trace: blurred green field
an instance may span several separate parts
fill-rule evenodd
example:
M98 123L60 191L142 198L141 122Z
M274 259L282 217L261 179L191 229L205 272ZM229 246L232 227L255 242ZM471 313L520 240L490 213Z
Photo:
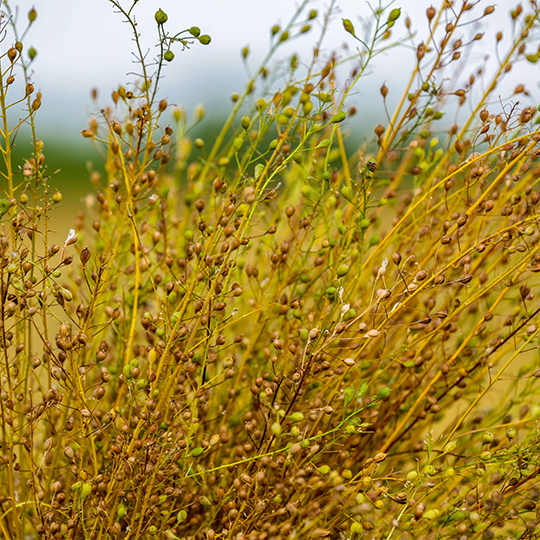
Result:
M70 142L45 136L43 136L45 161L49 177L47 181L51 190L59 190L63 196L56 218L67 219L68 215L73 217L83 207L81 199L93 189L89 179L89 170L102 168L99 156L91 144L83 140ZM19 134L13 146L12 166L19 171L16 177L18 181L22 176L22 169L26 160L30 159L33 154L33 149L29 139L25 134ZM1 170L5 172L5 164L2 162ZM2 186L5 187L5 179Z

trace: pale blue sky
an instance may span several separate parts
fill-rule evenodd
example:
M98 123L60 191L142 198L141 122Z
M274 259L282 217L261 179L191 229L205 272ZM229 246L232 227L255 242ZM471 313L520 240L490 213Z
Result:
M92 87L98 87L103 95L109 95L112 88L127 80L126 73L133 68L130 30L106 0L12 0L11 4L20 6L19 16L25 19L29 9L34 5L39 15L25 41L37 49L38 55L33 65L35 85L43 91L42 125L54 120L57 136L70 137L85 126L90 103L89 92ZM212 36L212 43L206 47L195 43L190 51L181 52L177 46L175 60L167 65L161 91L170 101L185 105L189 109L199 102L206 102L209 108L226 104L232 90L241 90L246 76L239 52L247 43L253 51L249 62L255 67L268 49L269 29L273 24L287 21L299 3L291 0L140 0L135 11L140 31L148 48L155 44L156 30L153 14L159 6L169 14L168 30L179 30L195 25ZM379 88L384 81L390 89L389 99L400 96L401 83L412 67L412 51L403 50L378 59L371 73L360 86L352 101L363 103L375 94L380 106ZM326 39L326 53L347 41L354 48L354 41L341 27L341 17L349 18L360 28L359 17L368 15L367 3L361 0L337 0L339 6ZM425 28L425 10L431 3L423 0L396 0L393 6L402 8L403 15L395 28L402 32L405 13ZM321 23L315 23L313 32L287 45L283 52L299 51L301 58L308 60ZM508 27L506 13L513 2L500 0L497 11L490 20L490 28ZM519 80L513 72L513 82L500 91L507 94L519 82L537 79L538 67L530 67ZM322 12L329 1L314 0L310 5ZM480 0L479 14L491 2ZM493 39L484 45L485 52L492 51ZM370 106L368 110L376 115L376 109ZM482 59L480 53L473 61Z

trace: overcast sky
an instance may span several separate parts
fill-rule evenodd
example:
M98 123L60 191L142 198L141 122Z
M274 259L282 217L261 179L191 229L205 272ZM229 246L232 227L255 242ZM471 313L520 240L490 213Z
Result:
M57 136L70 138L85 126L90 106L89 92L92 87L100 88L101 95L110 95L112 88L127 81L126 73L134 68L130 29L114 11L108 0L11 0L12 7L18 4L21 21L26 20L26 14L33 5L39 15L25 40L25 46L34 46L38 52L33 68L35 85L43 92L43 104L40 119L41 127L53 121ZM135 9L136 19L145 44L153 57L156 38L155 10L160 7L168 13L167 30L178 31L195 25L212 37L212 44L205 46L195 43L191 50L183 52L176 46L174 61L167 65L161 91L170 101L185 105L188 109L198 102L205 102L210 109L224 104L233 90L241 90L247 76L240 55L241 48L248 44L251 50L250 63L256 67L268 49L270 27L276 23L286 23L299 3L291 0L140 0ZM402 82L412 67L412 52L405 50L377 59L373 71L359 88L353 99L360 103L372 98L375 93L379 101L378 90L384 81L390 89L389 98L400 95ZM369 15L367 3L362 0L337 0L338 9L325 42L326 53L346 42L355 47L353 40L342 28L341 18L350 18L359 29L360 17ZM403 15L395 30L402 33L406 13L421 27L425 29L425 9L431 4L423 0L396 0L393 5L402 8ZM288 45L284 52L299 51L301 59L308 61L321 24L316 21L313 32ZM507 27L507 0L499 0L498 9L490 20L489 28ZM329 1L313 0L309 6L323 12ZM525 72L525 79L536 80L539 68L529 66L529 75ZM492 51L493 39L484 44L484 51ZM480 0L479 15L490 2ZM473 60L479 61L484 53L478 53ZM123 0L124 7L132 4ZM514 87L517 80L513 73Z

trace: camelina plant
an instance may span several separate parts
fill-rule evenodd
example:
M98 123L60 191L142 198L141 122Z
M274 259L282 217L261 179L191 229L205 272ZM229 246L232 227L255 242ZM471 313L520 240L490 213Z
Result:
M46 160L47 147L34 130L42 95L34 89L31 63L37 51L25 46L25 34L38 15L32 8L25 23L4 0L0 84L2 175L0 242L0 537L8 539L113 539L276 540L317 538L379 540L538 538L540 514L539 339L537 285L540 268L538 111L530 93L539 80L514 83L507 99L497 90L516 64L539 61L539 3L526 0L511 10L511 35L483 33L482 25L496 9L483 0L448 0L425 10L425 36L397 6L371 5L370 19L362 28L353 12L340 21L332 0L324 14L304 0L288 24L271 28L269 53L233 101L230 114L213 140L191 139L189 128L204 115L200 108L193 119L159 95L160 76L182 49L211 43L197 26L180 32L162 9L155 13L157 48L147 55L136 27L137 0L108 0L132 31L139 76L99 102L95 91L95 114L81 134L104 155L104 173L91 176L95 189L66 239L55 244L51 220L62 198ZM382 52L390 58L398 46L408 47L415 61L407 78L382 87L377 98L388 107L387 121L371 127L365 145L351 148L345 134L350 117L373 105L354 96ZM318 28L312 58L280 57L285 42L308 37ZM13 158L13 141L22 123L35 148L22 164ZM327 53L322 40L331 22L338 22L348 49ZM466 63L479 48L494 50L485 67ZM11 125L7 110L19 105L23 110L21 123ZM404 93L392 111L387 95Z

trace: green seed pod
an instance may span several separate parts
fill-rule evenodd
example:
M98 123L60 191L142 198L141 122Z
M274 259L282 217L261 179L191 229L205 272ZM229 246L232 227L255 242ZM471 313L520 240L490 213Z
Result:
M343 277L344 276L349 272L349 268L347 265L343 264L339 266L336 271L336 275L339 277Z
M159 9L157 10L155 14L155 18L156 22L160 25L162 25L168 20L168 16L167 15L163 10Z
M433 521L433 520L437 519L440 515L440 510L436 508L434 508L426 511L423 516L425 519Z
M132 378L131 367L128 365L127 365L123 367L123 374L125 378L129 380L130 379Z
M164 54L163 58L168 62L170 62L174 59L175 55L174 54L171 50L167 50Z
M359 224L360 229L364 230L370 227L371 222L369 219L365 218L366 219L362 219Z
M322 475L326 475L330 472L331 468L327 465L322 465L322 466L318 468L318 472Z
M330 123L339 123L345 120L346 118L346 113L343 111L341 111L337 113L331 118Z
M290 418L292 422L300 422L305 419L303 414L299 412L295 412L290 415Z
M194 26L190 28L189 31L190 32L192 36L196 37L196 38L200 36L201 32L199 28L195 26Z
M281 434L282 430L281 426L279 422L274 422L271 427L271 430L274 436L278 436Z
M37 53L36 49L34 47L30 47L29 51L28 49L28 54L29 58L31 61L36 57Z
M410 471L407 475L406 477L408 481L413 483L417 480L419 475L418 474L416 471Z
M243 138L241 137L236 137L233 141L233 150L234 148L235 152L239 152L241 149L243 145Z
M307 101L307 102L303 104L303 111L306 115L310 114L313 108L313 104L311 101Z
M92 491L92 487L91 484L87 483L83 483L81 487L79 492L79 496L80 500L84 502L86 498L90 495Z
M250 120L249 116L246 115L242 117L241 121L241 125L244 130L248 130L250 126Z
M490 444L494 441L495 437L493 433L489 432L485 432L482 436L482 443L485 444Z
M281 113L279 114L278 114L276 119L278 124L283 125L285 125L289 123L289 119L286 114Z
M352 35L355 36L355 31L353 23L348 19L342 19L343 23L343 26L346 31Z
M125 506L121 504L118 504L116 512L118 519L120 519L124 518L127 512L127 510Z
M380 241L380 235L375 235L371 237L369 243L370 247L371 247L378 244Z
M312 20L316 18L318 14L318 11L316 9L312 9L314 10L311 10L308 16L308 20Z
M208 45L211 41L211 37L208 35L201 35L199 38L199 42L204 45Z
M74 491L79 491L82 487L82 482L78 481L71 485L71 490Z
M204 451L204 448L202 447L195 447L188 455L188 457L197 457L201 455Z
M456 448L457 444L455 441L449 441L451 442L447 443L444 449L445 454L446 453L450 453L453 452Z
M329 298L333 298L335 297L337 293L337 289L334 287L330 287L326 289L326 294Z
M386 399L390 397L391 393L391 389L388 387L382 387L378 392L376 397L378 398L376 399Z
M510 428L506 431L506 435L509 440L513 440L516 437L517 433L516 429L514 428Z
M346 407L349 403L355 399L356 395L356 391L354 387L350 386L344 389L344 406Z
M343 321L347 321L353 319L357 316L357 312L356 309L352 308L348 310L347 310L343 316Z
M394 22L400 17L401 13L401 9L399 8L394 8L390 13L388 18L388 22Z
M450 467L451 468L446 469L443 474L444 478L451 478L455 476L456 474L456 472L454 468Z
M183 510L180 510L177 514L177 523L181 523L185 521L187 517L187 512L184 508Z
M33 7L28 13L28 19L30 24L34 22L36 20L37 16L37 12Z
M343 186L341 190L341 195L347 200L352 202L353 194L352 190L351 188L347 186Z

